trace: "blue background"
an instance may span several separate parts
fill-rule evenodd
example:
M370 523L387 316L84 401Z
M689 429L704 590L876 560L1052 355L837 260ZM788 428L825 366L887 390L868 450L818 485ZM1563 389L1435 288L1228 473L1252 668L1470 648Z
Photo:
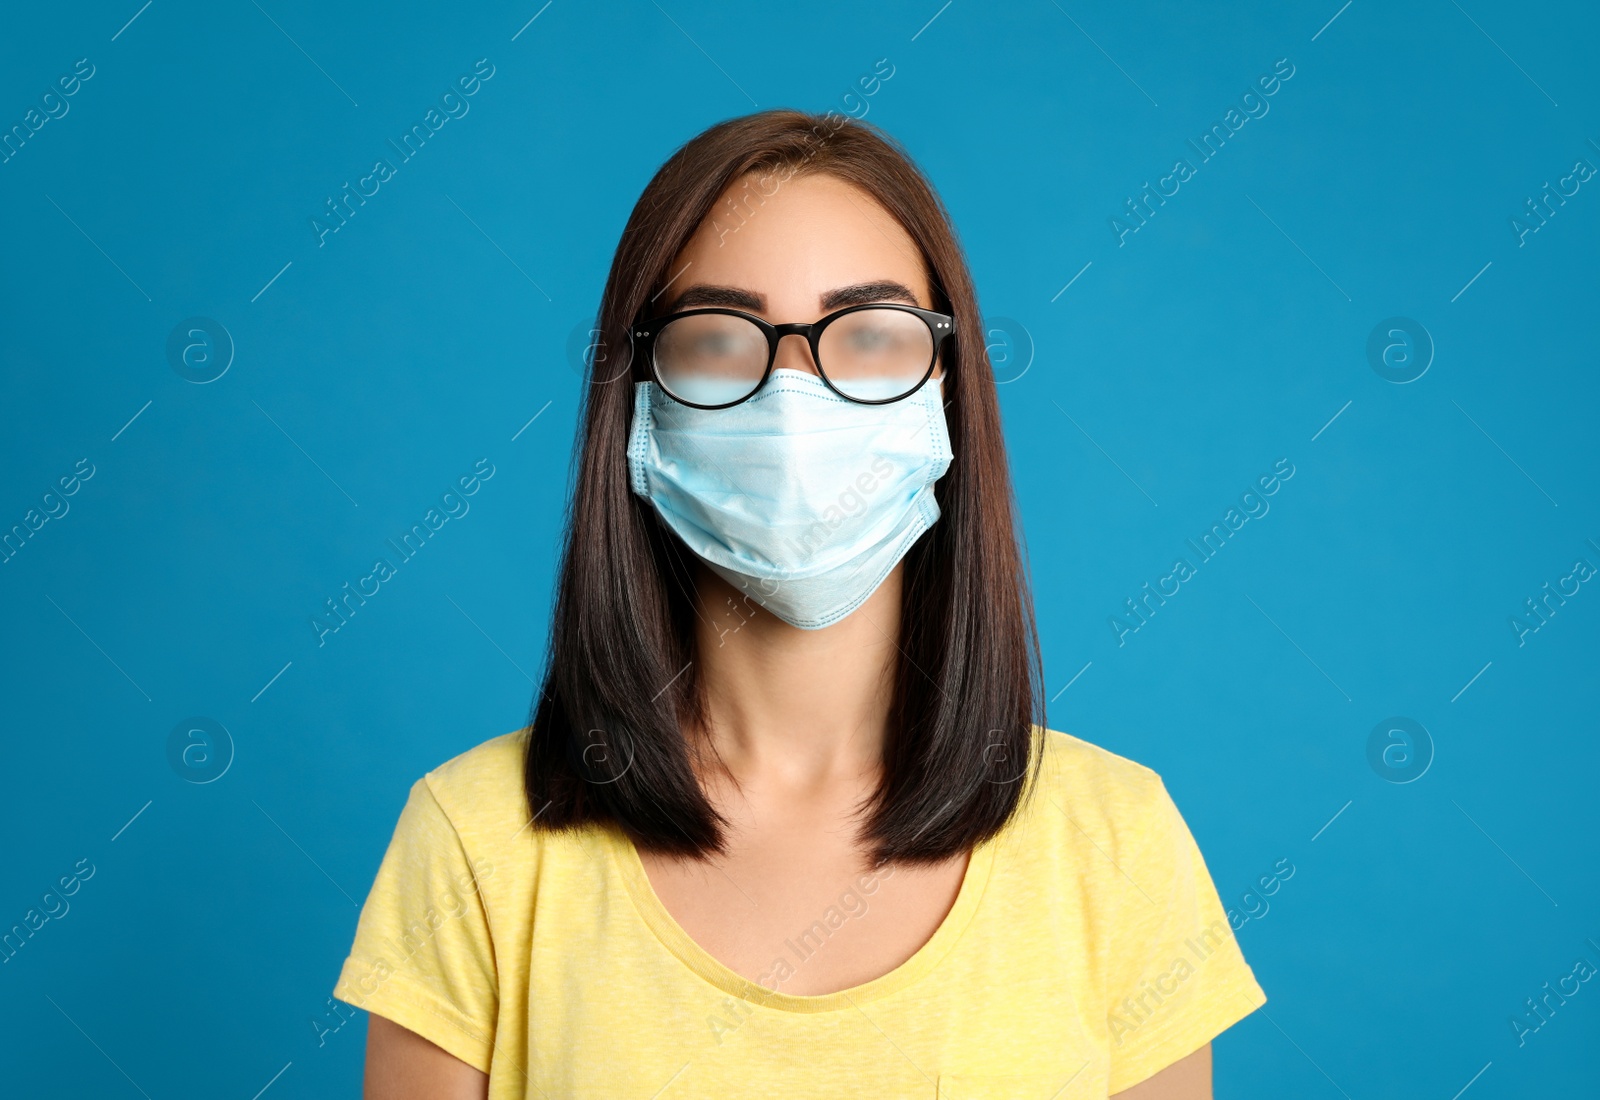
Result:
M10 7L0 35L0 126L11 128L83 57L95 74L0 167L1 531L63 502L46 494L84 458L94 473L0 565L6 675L0 926L12 927L83 859L95 873L0 969L0 1078L19 1096L358 1096L366 1017L340 1025L327 999L408 785L447 757L522 724L541 666L586 329L631 203L671 149L718 119L778 105L865 115L904 141L953 210L989 324L1045 646L1052 724L1157 769L1196 834L1249 961L1270 999L1215 1044L1219 1097L1592 1096L1600 1063L1600 984L1588 983L1520 1043L1511 1021L1581 958L1600 967L1595 735L1598 592L1592 579L1520 638L1511 620L1583 560L1600 567L1595 418L1600 178L1584 183L1520 236L1511 219L1582 159L1600 167L1595 15L1588 5L1504 3L1157 5L1082 3L814 5L802 12L690 3L404 5L128 3ZM415 558L320 646L311 619L485 458L496 472ZM311 220L483 57L495 67L469 104L320 245ZM1281 458L1295 474L1135 632L1111 621L1215 523ZM198 385L169 364L168 335L192 317L210 318L235 344L227 373ZM1366 350L1373 329L1398 316L1435 346L1425 374L1403 384L1380 377ZM1209 161L1190 146L1283 57L1295 72ZM200 716L228 730L227 772L169 759L170 733ZM1120 241L1111 219L1183 157L1195 174ZM1429 743L1369 758L1394 717L1421 725ZM1270 897L1245 896L1282 859L1296 870ZM882 58L894 73L867 98L855 84Z

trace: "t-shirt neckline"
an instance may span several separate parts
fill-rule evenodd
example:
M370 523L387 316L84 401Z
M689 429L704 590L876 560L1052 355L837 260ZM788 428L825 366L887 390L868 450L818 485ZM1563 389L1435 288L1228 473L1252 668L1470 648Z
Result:
M612 866L621 876L641 918L664 947L696 975L729 994L756 1005L798 1013L833 1011L866 1003L906 988L931 972L952 949L973 918L990 879L994 858L995 837L976 846L971 853L954 903L932 935L911 957L889 972L861 984L828 994L804 995L774 991L737 973L712 955L684 930L655 893L633 841L614 823L607 823L599 829Z

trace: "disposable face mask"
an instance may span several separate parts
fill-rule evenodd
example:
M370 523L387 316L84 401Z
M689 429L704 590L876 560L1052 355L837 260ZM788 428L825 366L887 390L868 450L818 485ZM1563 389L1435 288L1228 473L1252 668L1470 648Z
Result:
M654 381L635 383L634 415L628 448L632 490L651 501L659 516L711 569L782 620L805 630L829 626L853 612L873 593L911 546L941 515L932 488L953 460L939 379L930 379L911 396L885 405L863 405L837 396L817 375L779 367L757 393L739 405L708 411L673 401Z

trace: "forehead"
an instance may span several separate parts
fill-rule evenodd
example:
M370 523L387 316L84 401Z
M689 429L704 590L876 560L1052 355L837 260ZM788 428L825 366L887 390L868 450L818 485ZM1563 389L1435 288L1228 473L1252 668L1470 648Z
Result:
M798 175L780 183L781 173L763 178L754 174L735 181L719 198L666 273L676 290L691 282L744 286L784 300L815 296L835 287L882 279L901 282L915 291L921 304L930 304L921 250L906 230L875 198L855 185L828 174Z

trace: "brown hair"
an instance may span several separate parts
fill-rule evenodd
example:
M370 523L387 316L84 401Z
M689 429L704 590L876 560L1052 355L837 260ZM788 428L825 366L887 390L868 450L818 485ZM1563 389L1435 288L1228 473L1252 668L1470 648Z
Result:
M876 199L921 246L935 309L955 316L954 334L944 348L946 417L955 458L934 489L942 516L906 553L898 663L882 783L866 807L863 833L877 859L918 863L946 859L996 834L1009 819L1039 762L1045 721L1039 649L983 325L965 259L941 200L901 147L874 124L784 109L758 112L716 124L680 147L653 176L630 214L613 259L596 323L598 347L628 349L632 322L645 316L673 273L667 269L708 214L723 222L746 214L796 174L827 173L858 186ZM588 371L543 687L533 706L524 775L530 811L540 828L563 829L614 821L642 848L687 855L723 851L724 825L696 780L681 720L702 715L693 640L694 556L631 489L624 447L631 423L633 383L649 379L648 365L623 354L621 367L594 356ZM722 211L712 212L718 197L743 178L747 187Z

